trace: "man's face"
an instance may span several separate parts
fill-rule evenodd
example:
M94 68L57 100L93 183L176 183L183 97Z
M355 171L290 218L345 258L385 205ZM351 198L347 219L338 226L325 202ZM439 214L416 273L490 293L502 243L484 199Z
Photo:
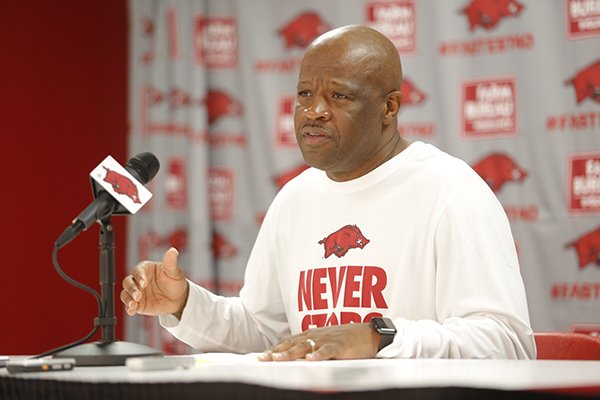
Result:
M297 88L297 98L294 117L297 141L307 164L325 171L330 178L337 181L343 181L356 178L374 169L373 158L382 145L382 134L384 116L386 111L386 95L378 78L374 77L372 72L365 70L365 64L354 54L338 53L333 49L314 51L305 56L301 68Z

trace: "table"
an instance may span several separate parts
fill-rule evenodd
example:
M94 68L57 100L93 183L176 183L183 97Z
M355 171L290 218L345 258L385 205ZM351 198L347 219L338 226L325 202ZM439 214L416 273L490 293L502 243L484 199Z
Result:
M76 367L73 371L9 374L5 369L0 371L0 398L111 399L125 398L129 400L146 399L244 399L261 398L320 399L324 398L347 399L447 399L554 398L556 394L582 395L600 398L600 361L569 361L537 360L533 361L499 360L376 359L372 360L336 360L320 362L301 361L270 363L256 361L256 355L210 354L196 355L196 363L192 368L156 371L132 371L124 366L96 367Z

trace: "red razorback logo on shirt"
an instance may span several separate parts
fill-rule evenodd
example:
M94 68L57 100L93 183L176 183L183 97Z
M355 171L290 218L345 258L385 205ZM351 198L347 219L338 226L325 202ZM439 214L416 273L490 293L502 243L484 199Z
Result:
M320 244L324 245L325 252L324 257L327 258L334 253L339 258L343 257L350 249L357 248L363 249L370 241L370 240L364 237L360 229L355 225L346 225L318 242Z
M600 60L599 60L582 69L566 82L566 84L572 84L575 91L577 104L579 104L587 98L600 104Z
M473 31L478 25L487 30L493 29L499 22L503 18L511 16L518 16L524 8L523 4L516 0L473 0L461 11L468 16L470 30Z
M103 167L107 172L105 177L103 180L111 185L114 191L119 194L123 194L132 199L136 203L140 203L137 187L129 178L118 173L108 168L103 166Z

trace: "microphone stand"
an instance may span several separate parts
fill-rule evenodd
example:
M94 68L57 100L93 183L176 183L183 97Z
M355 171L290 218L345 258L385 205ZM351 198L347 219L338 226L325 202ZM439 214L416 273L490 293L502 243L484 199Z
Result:
M101 297L105 314L94 319L94 325L101 327L101 341L92 343L85 343L60 352L53 355L53 358L75 358L77 366L92 366L125 365L125 360L130 357L155 356L161 356L163 352L144 345L131 342L119 341L115 340L115 330L116 320L114 312L114 288L116 276L115 272L114 237L114 229L109 216L100 222L100 273Z

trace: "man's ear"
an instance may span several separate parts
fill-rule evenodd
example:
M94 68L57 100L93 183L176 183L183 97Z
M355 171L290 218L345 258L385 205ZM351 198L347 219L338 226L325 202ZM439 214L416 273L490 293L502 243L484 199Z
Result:
M402 93L398 89L387 94L386 99L386 107L387 105L384 121L385 125L389 125L393 119L397 117L402 101Z

